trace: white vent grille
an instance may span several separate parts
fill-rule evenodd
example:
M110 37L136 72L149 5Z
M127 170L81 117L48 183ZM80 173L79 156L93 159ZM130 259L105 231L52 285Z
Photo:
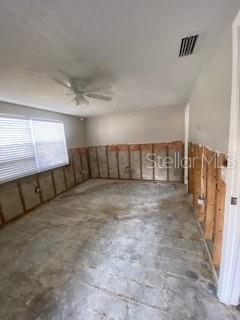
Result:
M200 36L198 35L193 35L195 36L187 37L183 38L181 42L180 52L179 53L179 57L182 57L192 55L194 51L198 37Z

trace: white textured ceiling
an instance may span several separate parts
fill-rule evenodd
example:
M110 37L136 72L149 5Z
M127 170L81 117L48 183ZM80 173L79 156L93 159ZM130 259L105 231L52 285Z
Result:
M0 7L0 100L71 114L88 116L157 106L180 105L186 103L196 78L216 42L224 25L233 15L240 2L235 0L1 0ZM86 109L81 109L70 102L71 97L67 96L68 89L58 83L65 81L71 76L85 79L94 79L112 84L113 102L101 102L91 99L91 105ZM178 59L181 38L196 33L201 34L194 56Z

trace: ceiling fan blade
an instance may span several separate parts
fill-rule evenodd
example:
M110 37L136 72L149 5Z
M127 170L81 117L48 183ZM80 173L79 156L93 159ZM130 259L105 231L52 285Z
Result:
M111 101L112 99L112 97L110 96L108 96L96 93L86 93L85 96L87 96L87 97L96 99L106 101Z
M71 89L71 87L70 83L69 83L62 81L59 80L55 78L53 80L58 84L68 89Z

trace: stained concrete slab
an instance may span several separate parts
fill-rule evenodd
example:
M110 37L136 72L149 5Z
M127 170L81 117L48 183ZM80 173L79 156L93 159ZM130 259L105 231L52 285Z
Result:
M37 179L36 176L30 176L20 180L20 183L24 201L26 209L27 210L29 210L36 207L37 206L41 203L40 196L40 194L36 192L36 188L38 185Z
M51 199L55 196L53 180L51 172L46 172L38 175L38 181L41 192L41 196L44 203L45 202Z
M20 196L20 195L17 182L8 182L10 183L2 184L0 187L0 202L2 213L4 217L5 222L7 222L13 219L22 214L23 214L24 211Z
M16 319L30 320L34 319L105 320L149 320L169 319L179 320L192 319L196 320L239 319L239 311L222 305L217 301L213 277L195 221L192 208L188 202L185 187L179 184L110 180L89 180L46 204L14 223L6 226L0 232L0 271L1 291L0 318L5 320Z

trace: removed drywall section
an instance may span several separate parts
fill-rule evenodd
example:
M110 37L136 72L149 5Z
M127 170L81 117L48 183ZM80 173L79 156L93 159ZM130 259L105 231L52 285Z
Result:
M68 115L46 111L34 108L27 107L20 105L3 102L0 102L0 113L7 114L24 116L31 117L35 117L45 119L49 119L62 121L64 124L65 133L66 137L66 143L68 148L74 148L82 146L85 146L85 120L82 121L79 117L76 117Z
M68 150L70 162L69 165L57 168L44 172L22 178L18 180L6 183L0 185L0 225L5 224L12 220L13 220L27 212L52 199L63 192L88 179L89 177L89 169L87 152L87 148L76 148ZM83 164L83 169L79 164Z
M221 174L222 167L226 166L226 159L225 155L217 153L207 148L197 144L191 144L189 148L190 169L191 173L189 176L189 193L193 193L193 204L196 209L198 219L201 225L203 233L209 248L213 263L216 269L220 268L222 246L222 242L224 218L224 211L226 187L225 183L222 179Z
M232 31L230 23L228 27L219 39L219 43L212 57L205 66L197 79L190 98L190 140L209 147L220 152L227 153L228 149L229 122L230 118L231 92L232 70Z
M167 142L180 140L184 140L184 106L175 106L173 107L169 107L142 109L136 112L117 113L117 114L95 117L91 117L86 120L86 141L89 146L120 144L131 144L159 142Z
M1 185L0 186L0 203L2 219L5 220L2 222L7 222L23 214L24 212L23 203L22 205L21 196L19 190L19 186L18 182L14 181L16 182L11 182Z
M109 170L108 168L109 174L109 178L116 179L120 178L119 177L118 163L118 159L117 146L115 145L109 145L108 147L107 145L108 158L108 162Z
M142 168L141 166L142 175L142 179L145 180L153 180L154 178L154 164L153 159L154 161L153 152L153 145L151 144L145 144L141 145L141 160Z
M20 185L23 196L26 211L28 211L40 205L41 201L39 192L37 192L38 183L35 175L21 179L20 181Z
M109 179L120 179L160 181L183 182L183 177L184 171L182 166L183 164L183 156L184 144L180 141L175 141L177 142L154 144L129 144L112 145L97 147L89 147L88 150L91 170L91 177L98 178L106 178L107 174Z
M52 175L50 171L46 172L45 172L38 175L37 178L38 185L40 188L40 193L41 201L44 202L48 201L53 198L55 197L55 193L53 179Z
M54 185L56 190L56 194L58 195L65 191L67 187L66 185L66 181L64 172L64 168L62 167L60 168L54 169L52 174L53 174Z
M118 159L118 163L119 173L120 179L130 179L130 163L129 150L128 145L122 144L121 145L117 145Z

